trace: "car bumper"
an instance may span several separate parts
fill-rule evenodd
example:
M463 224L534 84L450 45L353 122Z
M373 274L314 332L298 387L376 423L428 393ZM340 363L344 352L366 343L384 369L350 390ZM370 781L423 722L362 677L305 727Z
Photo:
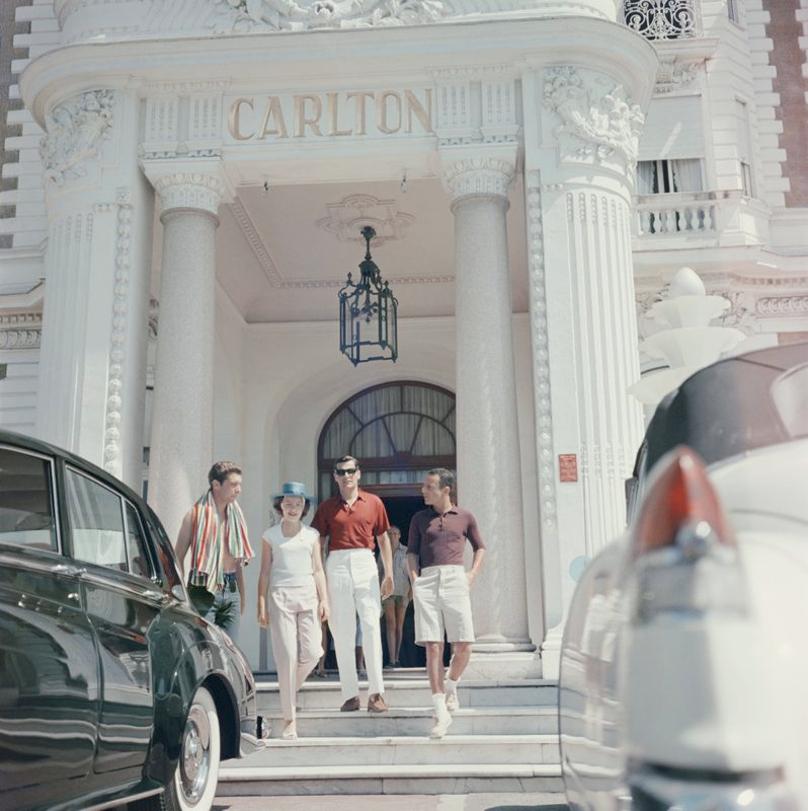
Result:
M265 746L265 741L259 739L252 733L242 731L240 735L240 757L245 757L264 748Z
M696 811L696 809L719 808L725 811L798 811L799 805L793 792L783 780L781 775L769 772L746 776L742 775L711 776L705 779L693 779L670 772L665 774L655 770L631 775L629 781L632 811L662 811L675 807L684 811Z

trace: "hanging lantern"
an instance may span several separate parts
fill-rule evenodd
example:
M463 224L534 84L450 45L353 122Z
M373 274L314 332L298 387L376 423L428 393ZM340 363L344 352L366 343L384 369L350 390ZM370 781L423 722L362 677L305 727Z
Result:
M397 358L397 301L387 283L382 280L379 268L371 258L370 241L377 234L371 226L364 226L360 232L366 241L366 251L364 259L359 265L361 277L357 283L352 282L352 273L348 274L346 284L339 292L340 316L340 351L346 355L356 367L359 363L375 360L391 360L395 362Z

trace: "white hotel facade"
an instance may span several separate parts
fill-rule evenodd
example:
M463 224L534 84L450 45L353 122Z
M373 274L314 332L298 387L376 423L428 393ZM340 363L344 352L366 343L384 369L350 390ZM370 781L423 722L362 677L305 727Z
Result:
M643 429L642 408L626 391L652 365L639 350L645 312L680 266L694 267L709 290L732 300L724 322L748 333L750 346L808 336L808 0L26 0L4 4L0 88L6 110L0 243L0 427L37 435L93 460L147 494L171 535L204 485L213 458L234 458L244 465L243 505L256 544L269 519L269 497L287 479L301 480L325 498L332 458L350 451L363 461L364 476L401 516L416 503L423 471L436 462L457 466L461 502L476 514L491 551L476 589L477 668L515 675L555 675L563 614L582 564L624 524L624 488ZM362 225L374 225L373 256L399 301L399 359L352 366L339 351L337 291L362 258ZM243 645L255 668L268 667L267 646L252 618L258 566L252 566Z

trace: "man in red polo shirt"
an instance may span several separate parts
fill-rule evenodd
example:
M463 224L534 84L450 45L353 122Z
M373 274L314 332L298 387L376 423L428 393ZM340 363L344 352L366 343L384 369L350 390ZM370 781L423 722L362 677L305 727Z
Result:
M431 689L436 722L430 734L434 738L443 738L452 721L452 712L458 709L457 684L470 658L472 644L475 639L470 598L470 588L482 564L485 548L474 517L469 511L452 504L452 494L455 478L452 472L444 468L430 470L421 488L427 509L414 514L410 523L407 560L413 589L416 643L426 647L427 671ZM443 652L444 648L444 632L453 649L448 677L444 680ZM473 549L472 568L466 573L464 565L464 552L467 541Z
M350 456L344 456L335 463L334 477L341 494L320 503L311 525L320 533L322 545L329 538L326 571L331 608L329 623L333 635L343 698L342 711L360 710L358 680L355 656L356 616L360 619L368 678L368 711L379 713L387 711L382 673L382 650L380 629L381 599L389 596L393 589L391 545L387 532L390 526L384 505L377 496L359 489L361 473L357 460ZM378 540L385 576L380 586L373 551Z

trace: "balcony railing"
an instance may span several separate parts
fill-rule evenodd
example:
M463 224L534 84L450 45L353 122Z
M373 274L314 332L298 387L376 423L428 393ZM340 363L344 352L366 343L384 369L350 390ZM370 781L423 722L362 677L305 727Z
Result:
M665 237L694 237L715 238L728 228L746 230L750 225L742 215L748 205L740 190L644 195L638 196L636 210L636 236L646 239L661 239Z
M623 14L625 25L653 41L667 41L695 37L700 33L699 0L624 0Z

